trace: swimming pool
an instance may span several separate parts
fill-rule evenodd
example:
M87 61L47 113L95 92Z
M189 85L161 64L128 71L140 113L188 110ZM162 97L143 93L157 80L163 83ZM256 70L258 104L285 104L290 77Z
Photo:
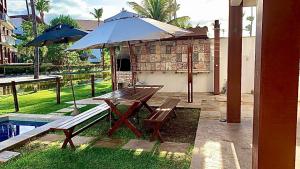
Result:
M1 121L0 124L0 142L4 141L10 138L14 137L32 130L36 128L44 125L48 123L46 122L26 121L10 120L9 120L5 120L7 121Z

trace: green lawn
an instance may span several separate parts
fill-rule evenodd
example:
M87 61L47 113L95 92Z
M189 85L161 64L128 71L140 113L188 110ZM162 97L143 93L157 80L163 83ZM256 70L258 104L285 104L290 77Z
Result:
M70 87L66 87L61 89L61 104L56 104L56 96L55 89L51 90L42 90L35 93L19 94L18 96L20 111L19 113L40 114L47 114L69 106L71 105L64 102L72 101L72 96ZM14 112L14 104L12 96L0 96L0 114L4 114ZM75 93L77 100L91 97L91 85L84 85L82 86L75 86ZM104 82L98 83L95 84L96 95L100 95L109 91L111 91L111 85L109 80Z
M0 169L14 169L18 168L27 169L144 169L188 169L190 165L191 160L192 144L186 156L182 157L172 153L164 154L166 153L159 153L158 149L159 143L157 143L154 149L150 152L145 152L122 150L121 147L117 148L103 148L95 147L93 143L79 147L74 151L67 149L64 150L60 149L60 143L45 144L45 143L34 141L13 151L21 152L21 156L5 164L0 164ZM107 120L103 120L90 128L81 134L79 135L97 137L96 140L108 138L107 134L110 124ZM122 127L111 137L121 139L126 143L131 139L136 138L134 134L130 130L125 127ZM199 114L199 112L192 110L194 111L179 111L177 114L182 117L183 113L190 113L194 116ZM144 136L140 139L148 139L149 133L142 129ZM146 110L142 110L140 114L142 120L147 115ZM175 137L173 141L180 142L185 139L183 138ZM120 110L123 112L128 108L125 106L119 106ZM138 128L142 128L142 123L139 123ZM63 134L59 132L54 132L57 134Z
M57 145L46 146L46 148L40 145L31 145L36 146L35 150L27 151L29 150L22 150L26 152L22 154L22 157L15 160L4 165L0 166L3 169L15 169L19 168L26 169L188 169L190 164L190 160L186 159L181 159L173 157L168 157L164 155L160 155L156 152L144 153L145 152L139 153L134 151L130 151L119 149L98 148L92 147L88 147L75 150L77 151L67 150L63 150L59 149Z
M95 147L93 143L79 147L75 152L69 149L61 150L59 143L46 144L37 141L33 141L13 151L21 152L21 156L4 164L0 164L0 169L15 169L19 168L26 169L188 169L191 161L191 151L193 146L193 142L186 156L180 158L174 154L160 154L158 150L159 143L157 143L154 149L150 152L139 152L124 150L120 147L112 149ZM20 109L20 113L45 114L49 113L71 105L63 103L72 100L70 88L62 88L62 105L56 105L55 90L49 90L39 91L35 93L19 95ZM175 133L173 127L185 128L182 126L194 126L194 131L197 127L200 110L179 110L176 114L180 117L173 120L166 126L165 135L171 138L166 137L169 141L182 142L186 142L186 138L193 134L184 132L179 131L179 136L171 133ZM110 124L107 120L103 120L79 135L86 136L92 136L97 138L96 140L108 138L107 134ZM0 114L3 114L14 111L12 96L7 97L0 97ZM113 138L121 139L126 143L131 139L136 138L134 134L125 127L123 127L113 134ZM90 85L84 86L77 86L75 90L77 99L81 99L91 97ZM109 82L103 82L96 85L97 96L112 90ZM148 139L149 135L143 128L141 122L138 126L144 134L141 139ZM148 115L146 111L142 109L140 115L141 119ZM94 104L81 109L81 113L95 106ZM125 106L119 106L122 113L128 108ZM184 123L179 120L186 119ZM63 134L59 132L54 132L57 134Z

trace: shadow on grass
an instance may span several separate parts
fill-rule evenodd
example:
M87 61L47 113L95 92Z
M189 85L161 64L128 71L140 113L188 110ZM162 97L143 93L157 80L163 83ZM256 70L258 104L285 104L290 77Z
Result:
M158 152L141 152L131 151L119 149L97 148L88 146L86 147L78 148L75 152L69 149L61 150L58 145L51 145L47 146L36 143L30 146L24 147L19 151L22 152L22 156L3 165L0 164L0 168L5 169L14 169L18 168L27 169L142 169L185 169L189 168L190 160L186 158L180 159L176 159L168 158L160 156Z

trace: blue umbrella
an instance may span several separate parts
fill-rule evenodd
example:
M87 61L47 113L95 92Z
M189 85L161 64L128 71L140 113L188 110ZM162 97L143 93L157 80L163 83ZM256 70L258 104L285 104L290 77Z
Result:
M77 29L72 26L71 26L64 24L60 24L53 27L47 29L40 35L30 42L25 45L28 46L39 46L37 47L44 46L48 46L54 44L65 44L67 43L76 41L80 39L84 36L88 34L87 32ZM76 102L75 94L72 79L70 76L71 88L72 86L72 92L74 104L74 112L71 114L75 115L79 114L79 111L77 107ZM70 68L68 65L69 72L70 74Z
M30 42L25 45L28 46L46 46L54 44L59 44L72 42L76 41L80 39L84 36L88 34L88 33L79 29L77 29L72 26L71 26L64 24L60 24L53 27L47 29L40 35L36 38Z

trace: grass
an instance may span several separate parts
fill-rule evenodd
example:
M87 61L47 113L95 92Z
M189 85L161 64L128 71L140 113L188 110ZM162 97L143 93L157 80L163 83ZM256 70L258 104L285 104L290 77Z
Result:
M168 156L161 155L156 151L150 152L146 152L138 153L134 151L130 151L119 149L98 148L92 147L88 147L80 148L75 151L69 150L62 150L58 148L58 145L52 145L44 147L44 146L37 143L33 143L22 148L23 154L21 158L12 161L4 165L0 166L3 169L14 169L18 168L27 169L139 169L143 168L148 169L188 169L189 167L190 159L186 158L166 157ZM35 150L31 150L31 146L35 147Z
M193 144L192 143L186 156L180 156L171 153L163 154L165 153L160 153L158 149L159 143L157 143L154 149L150 152L145 152L122 150L121 147L115 148L102 148L94 147L93 143L79 147L74 151L69 149L63 150L60 149L60 143L56 142L51 144L46 144L38 141L34 141L18 149L13 150L21 153L21 156L7 163L0 165L0 169L13 169L17 168L28 169L94 169L139 169L143 168L152 169L188 169L190 165ZM169 137L165 137L166 141L182 142L186 141L187 135L193 135L196 133L183 133L183 131L179 131L169 130L168 125L173 126L177 123L178 129L182 127L180 124L185 125L188 123L191 128L193 125L196 131L200 110L190 109L185 110L180 108L177 112L177 119L171 120L163 132L163 133ZM110 124L107 120L103 120L90 128L81 134L79 135L97 137L96 140L103 139L108 139L107 134ZM136 137L127 127L123 127L115 132L112 138L116 138L124 140L125 143L132 139ZM140 115L141 119L147 115L147 111L142 109ZM148 139L149 134L144 130L141 131L145 134L141 139ZM123 112L127 109L126 105L117 107ZM141 129L143 124L141 122L137 127ZM181 133L180 136L173 133ZM54 132L58 134L62 133Z
M63 150L60 149L60 142L47 144L37 141L33 141L24 145L24 146L13 150L21 153L20 157L17 158L4 164L0 164L0 169L14 169L18 168L27 169L100 169L139 169L143 168L148 169L188 169L190 165L193 144L198 122L200 111L193 109L178 109L177 114L177 118L169 121L162 132L165 141L182 142L192 143L186 156L180 156L170 153L164 154L159 152L159 143L156 143L155 148L150 152L130 151L121 149L121 147L113 148L101 148L93 146L95 142L79 147L74 151L69 149ZM70 106L64 103L72 100L71 90L68 88L62 88L62 105L56 105L55 90L46 90L28 94L19 95L20 109L20 113L46 114ZM84 136L92 136L98 139L108 139L107 132L111 125L108 120L103 120L79 135ZM122 139L126 143L131 139L136 138L134 134L126 127L122 127L113 134L112 138ZM7 97L0 97L0 114L2 114L14 111L12 96ZM81 99L91 97L90 86L79 86L75 87L76 95L77 99ZM97 96L112 90L109 82L103 82L96 85ZM136 125L144 134L141 139L148 139L149 133L143 127L142 123ZM142 109L140 113L141 120L148 115L146 110ZM89 105L79 110L82 112L94 107L96 105ZM121 105L117 107L123 112L128 108ZM63 134L60 132L53 132L56 134Z
M71 105L64 102L72 101L72 95L70 87L64 87L61 91L61 104L56 104L56 96L55 89L47 90L43 90L33 93L19 94L18 96L20 111L19 113L38 114L46 114L57 111L57 110L68 107ZM0 96L0 115L3 114L14 112L14 105L13 98L10 94L10 96ZM75 86L75 94L77 100L91 97L91 90L90 85L84 85L82 86ZM111 86L110 82L106 81L105 82L97 83L95 84L96 95L100 95L106 93L111 90Z

